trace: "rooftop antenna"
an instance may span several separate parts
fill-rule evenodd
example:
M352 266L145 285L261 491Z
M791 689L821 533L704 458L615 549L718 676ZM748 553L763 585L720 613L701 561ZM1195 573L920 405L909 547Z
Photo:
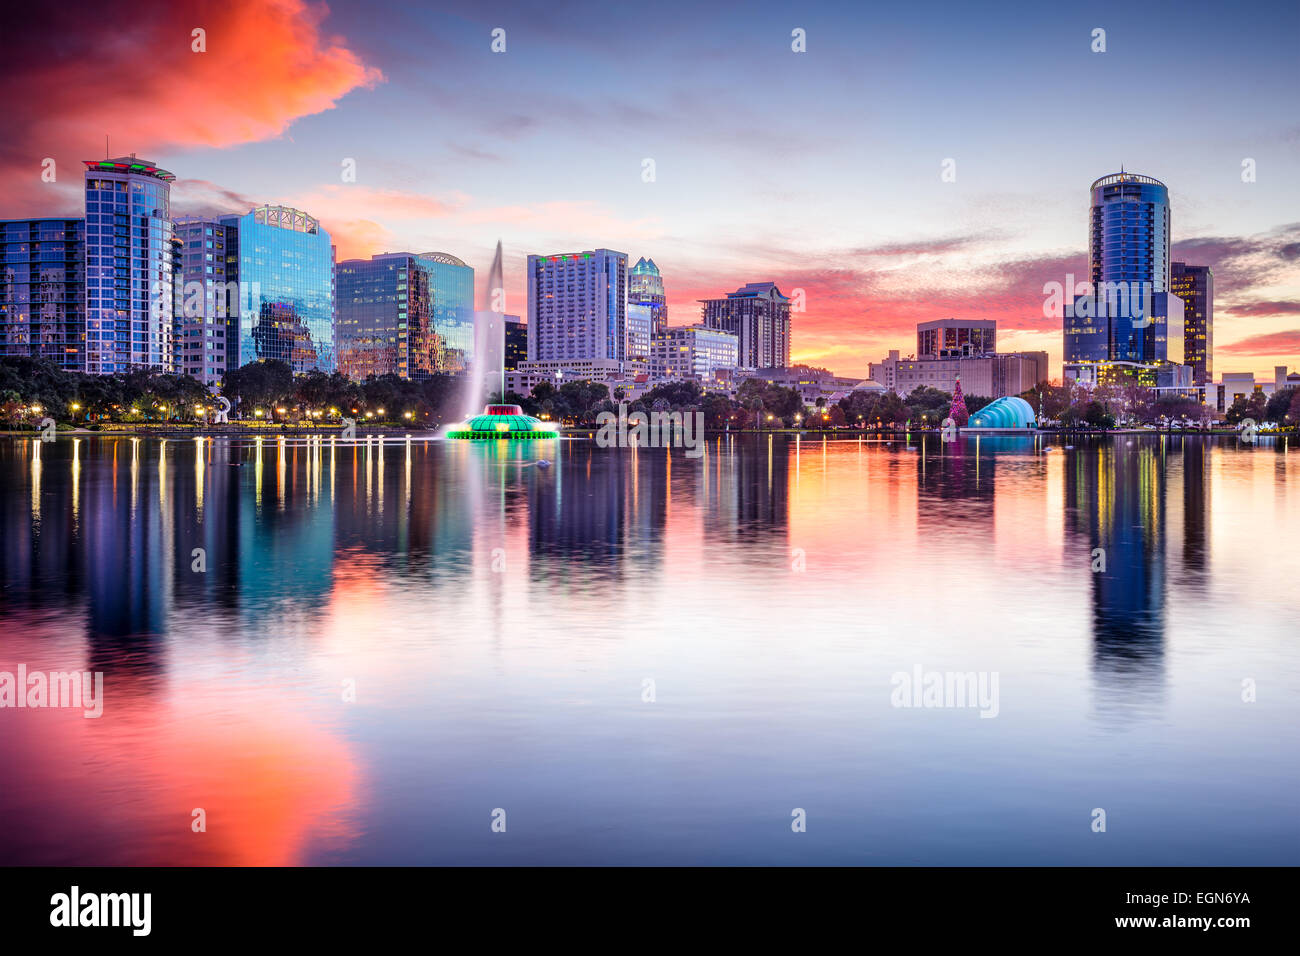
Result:
M110 158L109 145L109 136L106 132L105 137L105 158L108 159Z

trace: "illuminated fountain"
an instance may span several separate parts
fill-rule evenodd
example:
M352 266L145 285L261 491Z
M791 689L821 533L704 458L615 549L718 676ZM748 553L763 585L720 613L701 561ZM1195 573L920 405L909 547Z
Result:
M483 399L489 374L498 376L500 401L496 403L488 403L481 414L475 415L470 412L466 421L452 426L444 433L446 438L464 440L523 440L557 438L557 427L523 413L521 406L505 403L504 336L504 293L501 243L498 242L487 285L487 308L475 313L475 355L467 385L466 407L472 410Z
M447 432L446 437L451 439L472 440L528 440L553 438L557 437L555 426L523 413L521 406L508 404L488 404L481 415L473 416L464 423Z

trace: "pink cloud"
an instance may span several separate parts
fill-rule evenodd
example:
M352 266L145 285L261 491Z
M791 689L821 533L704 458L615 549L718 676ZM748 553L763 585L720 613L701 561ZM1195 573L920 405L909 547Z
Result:
M33 189L6 189L5 214L16 215L49 211L52 195L65 204L72 183L80 184L82 160L101 157L107 131L114 156L130 151L157 160L157 153L176 146L226 147L278 136L300 117L331 109L347 92L381 82L380 70L366 65L341 40L321 32L329 8L299 0L234 0L187 8L181 5L152 5L125 30L104 25L107 7L99 3L62 3L49 13L54 22L9 24L11 51L0 85L0 101L6 104L7 135L0 147L0 171L9 183L31 182ZM60 182L43 184L40 177L43 158L56 159ZM191 30L205 29L206 52L194 52Z

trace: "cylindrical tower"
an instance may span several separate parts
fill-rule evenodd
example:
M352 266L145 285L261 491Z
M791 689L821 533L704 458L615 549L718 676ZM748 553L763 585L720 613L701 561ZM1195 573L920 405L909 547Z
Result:
M1151 282L1153 294L1168 291L1170 271L1170 209L1167 186L1156 179L1126 172L1101 177L1092 184L1089 246L1091 279L1094 285L1110 282Z

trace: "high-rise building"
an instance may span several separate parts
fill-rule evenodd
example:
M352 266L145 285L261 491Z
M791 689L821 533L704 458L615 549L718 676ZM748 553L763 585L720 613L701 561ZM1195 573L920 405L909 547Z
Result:
M738 339L733 333L700 325L669 327L654 337L653 366L656 374L675 379L693 379L706 382L715 381L736 369L738 358Z
M954 393L959 381L965 394L996 398L1018 395L1049 379L1048 353L1044 351L975 354L967 355L956 354L941 358L933 357L901 358L898 350L890 350L886 358L869 364L869 379L904 398L920 387Z
M475 279L474 269L457 257L442 252L429 252L414 255L421 268L427 269L432 300L432 336L436 352L435 367L438 371L455 373L465 371L474 359L475 323L474 293Z
M414 380L426 378L436 370L438 353L432 318L433 300L429 273L411 254L388 254L367 259L338 261L335 268L336 300L335 341L339 372L356 381L362 381L373 375L393 375Z
M240 300L238 276L238 228L229 221L200 217L178 217L174 223L176 239L181 241L179 277L174 306L174 349L177 372L191 376L209 387L219 385L226 371L233 367L229 360L236 353L239 330Z
M173 302L172 223L170 217L170 185L175 175L133 155L124 158L85 162L85 192L86 372L107 374L139 367L153 367L169 372L173 370Z
M1171 267L1170 290L1184 302L1184 363L1192 367L1194 385L1204 385L1212 379L1213 351L1213 273L1209 266L1190 266L1181 262L1172 262Z
M597 249L576 253L528 256L528 310L529 360L534 361L598 360L623 363L626 355L627 254L606 249Z
M371 375L394 374L417 381L437 372L455 373L465 371L474 355L473 269L458 259L444 253L385 253L368 259L347 260L336 265L337 307L336 333L339 369L351 379L362 380Z
M17 356L44 359L70 371L85 371L85 276L84 221L79 219L29 219L0 221L0 356Z
M1167 186L1151 177L1123 172L1099 178L1092 184L1089 229L1089 266L1090 292L1066 304L1064 320L1064 367L1066 379L1093 383L1119 374L1134 375L1138 381L1154 384L1157 367L1183 361L1183 302L1169 291L1170 269L1170 210Z
M504 366L506 370L511 371L516 370L521 362L527 361L528 355L528 338L527 325L518 315L503 315L505 321L504 340L505 357Z
M650 307L652 320L652 335L659 335L667 326L667 307L663 281L660 271L652 259L648 260L643 257L628 272L629 289L628 294L629 305L642 305Z
M703 324L710 328L720 329L738 336L738 366L748 369L787 367L790 361L790 302L772 282L748 283L724 298L701 300Z
M649 371L651 363L651 350L654 333L654 315L653 306L629 303L627 307L626 326L625 361L630 371Z
M264 205L241 216L222 217L221 224L237 228L238 256L238 279L242 293L236 355L226 357L232 369L258 360L277 359L287 363L295 374L315 369L331 372L337 369L334 336L335 305L334 254L329 234L308 213L288 207Z

